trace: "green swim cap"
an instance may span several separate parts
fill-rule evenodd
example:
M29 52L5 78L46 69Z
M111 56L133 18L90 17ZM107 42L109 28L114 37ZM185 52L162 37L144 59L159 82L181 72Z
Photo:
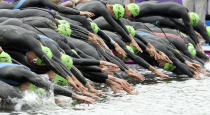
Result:
M126 48L131 52L134 53L133 48L131 46L127 45L126 44ZM123 56L122 59L124 61L130 60L130 58Z
M133 49L135 55L136 54L139 52L136 48L136 47L133 46L133 45L129 46Z
M138 16L140 12L140 8L137 4L133 3L127 5L128 9L134 17Z
M71 57L65 54L62 54L61 56L61 60L68 68L70 70L73 64L73 61Z
M172 65L174 64L166 63L163 68L164 70L168 71L172 71L177 68L175 67L177 66Z
M113 4L113 9L115 18L118 20L124 16L125 10L123 6L119 4L115 4L114 6Z
M126 27L130 34L134 37L136 33L135 29L132 27L134 26L126 25Z
M209 37L210 37L210 27L208 26L207 25L206 30Z
M29 92L34 92L40 96L46 95L45 94L45 89L41 88L39 88L36 86L32 84L31 83L28 89Z
M69 24L69 22L65 20L57 20L59 24Z
M190 19L190 23L192 26L196 26L198 23L200 19L199 18L198 14L193 12L190 12L189 15Z
M188 43L188 50L194 58L196 55L196 50L194 46L192 45L194 44Z
M3 51L2 51L0 55L0 62L5 62L12 63L12 59L10 55L7 53Z
M41 48L44 53L51 59L52 59L53 55L51 51L48 47L41 45ZM43 59L37 58L36 63L36 64L40 66L44 66L46 64L41 60Z
M95 22L91 22L90 25L91 23L91 28L92 28L95 34L97 34L99 30L99 28Z
M62 34L68 36L70 36L72 31L70 25L71 24L61 24L59 25L58 26L57 31Z
M65 86L68 85L68 81L62 77L56 74L56 77L54 79L54 83L61 86Z

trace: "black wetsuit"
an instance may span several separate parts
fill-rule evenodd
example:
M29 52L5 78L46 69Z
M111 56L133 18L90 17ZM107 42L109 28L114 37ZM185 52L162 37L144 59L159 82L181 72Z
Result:
M107 31L103 31L114 40L121 46L119 47L123 47L121 48L126 51L128 57L132 59L133 61L134 59L134 62L138 64L147 69L149 69L150 65L149 63L148 63L143 59L137 56L131 52L127 49L125 43L122 42L124 41L121 41L120 37L112 32ZM146 51L146 47L143 43L143 45L138 45L143 49L141 50Z
M0 98L4 99L3 100L3 102L9 98L9 97L14 98L22 98L22 96L20 92L18 92L16 88L12 87L13 86L20 86L22 83L29 82L33 84L38 87L43 88L47 90L49 90L52 88L55 94L64 95L70 97L72 96L72 92L62 87L51 83L42 78L38 75L30 71L26 66L9 63L7 63L1 62L0 65L0 92L1 90Z
M45 53L41 50L41 46L38 40L36 39L39 39L39 35L38 37L37 34L31 31L28 31L22 28L15 26L6 25L1 25L1 29L0 33L1 39L0 45L1 45L3 49L10 50L12 50L20 52L24 54L28 51L34 51L34 52L39 58L43 60L43 61L49 68L63 77L71 76L71 73L64 64L56 59L56 57L54 57L51 59L48 58Z
M139 39L143 39L148 42L152 44L155 48L165 53L170 59L176 67L176 69L172 72L175 72L177 74L185 74L189 76L189 77L193 77L194 73L194 71L184 64L185 60L185 58L181 56L184 56L182 55L175 50L176 49L173 45L171 46L170 42L168 40L160 38L161 37L158 37L146 32L137 30L137 34L140 35L136 37ZM140 56L146 60L151 64L154 64L154 58L153 60L150 56L142 55L138 55ZM157 64L157 63L155 65L159 66Z
M184 33L188 34L188 32L186 28L184 26L182 21L175 19L169 18L158 16L150 16L148 17L144 17L137 19L138 21L146 23L151 23L159 27L163 27L175 29L182 31ZM206 43L210 43L210 38L207 33L206 29L204 25L200 20L197 25L193 27L195 31L197 31L200 35L201 33L202 37L206 40Z
M33 17L37 17L35 16L50 18L48 19L55 20L55 16L56 14L46 10L47 9L33 8L28 9L30 8L27 9L21 10L17 10L1 9L0 12L0 17L5 17L14 18L18 18Z
M16 9L14 8L18 9L20 8L35 7L43 8L47 7L55 10L59 12L66 13L74 15L79 15L80 13L79 11L75 9L62 6L58 5L54 4L56 3L51 2L51 0L25 0L20 7L18 7L16 8L17 5L21 0L17 2L8 3L6 2L0 2L0 9Z
M100 16L103 16L108 23L112 25L112 26L122 37L124 41L128 42L132 41L131 40L128 35L129 35L129 32L128 32L126 27L122 24L120 20L115 20L110 13L106 8L106 4L103 3L98 1L89 1L91 2L82 3L82 4L77 6L78 9L81 10L93 12L96 16L93 18L96 18Z
M141 10L140 11L139 15L135 17L135 19L142 18L140 17L153 16L161 16L173 18L181 18L183 21L184 25L187 30L188 34L192 39L195 43L196 45L199 42L197 38L193 28L190 24L190 19L188 15L188 9L183 6L174 2L164 2L160 3L156 2L144 2L137 4L139 5Z

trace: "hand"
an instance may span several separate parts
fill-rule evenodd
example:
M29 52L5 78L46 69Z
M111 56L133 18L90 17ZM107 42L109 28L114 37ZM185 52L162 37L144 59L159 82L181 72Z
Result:
M73 98L81 102L82 100L82 103L90 104L94 104L94 100L91 98L85 96L81 96L73 93L72 95L72 99Z
M118 43L116 43L114 44L116 52L121 55L125 57L127 56L126 52L120 47Z
M124 71L128 74L128 76L134 79L137 79L143 81L145 80L144 76L135 72L131 69L130 68L127 70Z
M131 34L129 35L131 39L131 41L130 45L132 45L141 53L143 53L142 49L141 49L137 43L133 38Z
M152 66L150 66L149 69L150 70L153 72L161 78L169 78L169 76L160 72Z
M197 47L202 53L205 53L203 49L203 47L202 49L200 42L199 44L198 42Z
M104 45L101 39L97 38L98 37L93 37L89 36L88 40L95 44L97 44L104 52L105 50Z
M103 49L104 49L104 41L99 37L95 34L92 34L93 38L96 39L97 42L99 46Z
M185 61L185 64L189 67L195 71L199 72L197 71L199 70L195 67L194 67L192 63L188 61Z
M109 75L108 74L108 79L113 81L121 85L121 86L127 93L131 94L131 93L133 89L132 89L130 84L126 81L122 79Z
M150 48L146 48L146 50L152 58L153 56L155 60L161 60L162 59L161 55L159 55L156 51L156 50Z
M80 91L80 90L76 85L70 76L66 77L67 81L68 79L68 84L73 87L73 89L77 90L75 91Z
M156 50L152 44L149 43L147 44L148 48L146 50L150 55L151 56L155 58L155 60L159 60L162 59L161 55L158 54Z
M108 73L112 74L114 72L119 72L120 70L119 66L118 66L115 64L108 62L104 61L100 61L100 63L99 67L102 67L102 71L106 73L108 72ZM106 66L111 66L111 68L110 68Z
M206 75L207 77L208 75L209 77L210 73L208 72L204 69L198 64L194 63L192 63L192 67L193 65L196 69L197 68L198 71Z
M80 11L80 15L84 16L93 17L95 16L95 14L87 11Z
M161 55L163 61L167 62L171 64L173 64L173 63L166 54L160 51L159 50L159 54Z
M196 72L194 72L193 78L198 79L196 80L201 80L201 79L198 73Z
M113 92L116 93L120 93L122 91L120 90L124 90L123 89L120 84L117 83L112 81L113 80L108 80L107 78L106 82L108 86L109 85Z
M90 85L91 84L87 82L85 86L92 92L96 94L97 95L101 96L105 96L105 94L97 90Z
M2 102L2 98L0 98L0 104Z
M114 74L112 73L116 71L112 69L107 68L109 67L104 67L100 69L103 71L101 72L108 74Z
M197 38L202 39L201 33L200 35L199 33L195 31L195 33L197 36Z
M0 54L3 50L2 47L0 47Z
M114 68L119 68L119 66L117 66L117 65L110 62L104 61L100 61L100 65L109 66L113 67Z
M156 74L161 78L169 78L169 76L160 72L157 71Z
M98 98L100 98L94 94L93 94L89 92L88 91L83 85L84 84L82 84L77 80L78 79L73 76L72 78L75 83L79 89L79 91L87 96L89 96L95 99Z

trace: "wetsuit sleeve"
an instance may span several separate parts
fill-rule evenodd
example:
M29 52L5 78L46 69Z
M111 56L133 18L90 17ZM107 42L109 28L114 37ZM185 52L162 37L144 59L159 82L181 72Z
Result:
M131 52L127 49L125 44L120 40L117 40L117 41L121 48L122 46L123 50L127 53L127 56L133 60L138 64L142 66L143 66L143 67L148 69L150 65L150 64L145 61L145 60Z
M102 72L101 68L100 68L96 66L80 66L78 67L81 71L86 72Z
M96 59L94 57L90 56L79 49L77 48L74 49L76 50L78 55L83 58L94 59Z
M80 69L79 71L75 66L72 66L71 70L72 72L80 82L84 85L86 85L87 82L85 78L81 72L80 73Z
M71 37L74 37L78 39L85 40L87 41L89 37L88 33L89 35L89 32L88 31L81 27L73 25L71 25L72 33Z
M149 43L140 36L136 34L135 37L139 39L138 40L142 41L146 46L147 44Z
M102 14L103 16L110 25L113 25L111 26L115 29L116 33L117 31L119 35L120 34L125 42L131 42L131 39L130 38L124 29L118 24L116 20L113 19L113 18L108 11L104 12L104 10Z
M94 72L90 73L84 72L83 75L84 73L85 77L92 81L99 83L106 83L107 78L108 80L108 75L103 73L98 72Z
M113 38L111 38L102 31L100 30L99 29L98 34L99 36L107 42L111 44L112 45L114 45L115 41L113 40L111 39Z
M184 63L185 61L185 60L179 52L174 49L170 48L168 48L172 53L173 51L173 53L180 61Z
M80 11L77 10L69 7L65 7L60 5L57 5L52 2L49 0L40 0L42 3L50 8L51 8L57 11L62 13L66 13L74 15L80 15Z
M87 20L86 16L75 15L61 14L63 16L72 20L80 22L82 25L84 27L89 31L93 33L94 33L92 29L89 21Z
M63 41L57 40L59 41L56 41L59 45L61 49L65 51L65 53L69 55L70 56L75 57L79 57L72 51L71 47L70 47Z
M194 28L197 32L201 34L202 36L202 37L207 41L205 42L210 44L210 38L207 33L206 29L204 25L200 20L199 22Z
M77 31L78 31L84 34L88 35L89 31L82 27L75 25L71 24L71 29Z
M143 42L142 44L142 41L138 39L134 38L140 47L145 51L147 47Z
M122 22L120 19L116 21L118 22L118 24L125 30L127 34L130 34L126 27Z
M96 66L100 65L100 61L92 59L81 59L73 58L73 61L74 65L81 65L79 66L84 65L84 66L87 65L85 66L98 65Z

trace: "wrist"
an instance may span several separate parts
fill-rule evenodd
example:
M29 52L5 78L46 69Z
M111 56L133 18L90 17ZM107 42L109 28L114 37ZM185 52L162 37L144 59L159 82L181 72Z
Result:
M118 45L116 42L113 44L115 48L119 46Z
M74 93L73 92L71 97L75 99L77 99L78 95Z

